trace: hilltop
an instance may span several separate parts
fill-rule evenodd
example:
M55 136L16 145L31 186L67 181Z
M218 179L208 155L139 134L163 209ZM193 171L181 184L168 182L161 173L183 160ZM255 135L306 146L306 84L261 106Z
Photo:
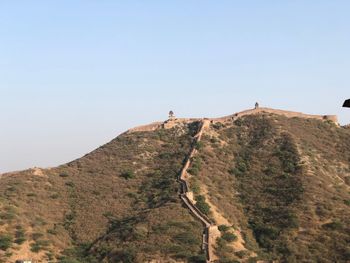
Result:
M350 258L349 242L350 238L350 139L350 129L339 126L335 115L311 115L265 108L257 108L220 118L184 119L173 117L166 121L138 127L129 130L110 142L81 158L55 168L47 169L36 168L20 172L2 174L0 181L0 204L1 208L0 253L2 262L13 262L17 259L29 258L41 262L228 262L253 262L262 261L293 262L348 262Z

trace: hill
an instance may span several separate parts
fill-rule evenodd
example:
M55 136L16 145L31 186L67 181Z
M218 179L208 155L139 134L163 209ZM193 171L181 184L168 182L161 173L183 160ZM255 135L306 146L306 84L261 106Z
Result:
M253 262L259 261L296 262L346 262L350 260L350 250L348 245L350 238L350 165L350 130L337 124L334 116L315 116L263 108L259 108L217 119L173 119L132 129L103 146L79 159L58 167L49 169L34 169L1 175L0 184L1 227L0 232L0 253L2 262L13 262L17 259L28 258L41 262Z

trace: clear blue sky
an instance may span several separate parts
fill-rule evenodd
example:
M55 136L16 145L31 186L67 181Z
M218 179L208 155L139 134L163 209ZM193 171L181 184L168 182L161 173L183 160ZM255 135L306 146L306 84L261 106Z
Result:
M257 100L264 106L319 114L337 114L343 124L350 122L350 111L340 107L344 99L350 96L350 1L326 0L294 1L242 1L210 1L200 0L158 1L76 0L38 1L2 0L0 6L0 172L39 166L54 166L76 158L107 142L128 128L158 120L164 120L171 108L180 117L212 117L225 115L252 107Z

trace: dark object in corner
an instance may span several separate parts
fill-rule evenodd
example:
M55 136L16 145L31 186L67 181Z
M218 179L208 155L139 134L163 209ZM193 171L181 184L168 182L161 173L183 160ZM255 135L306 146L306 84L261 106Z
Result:
M350 107L350 99L347 100L346 99L343 105L343 107Z

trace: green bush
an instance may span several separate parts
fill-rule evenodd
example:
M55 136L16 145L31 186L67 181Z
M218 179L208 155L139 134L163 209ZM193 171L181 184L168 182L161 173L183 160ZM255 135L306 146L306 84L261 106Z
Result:
M122 177L127 180L132 179L136 176L135 175L132 171L128 170L129 171L125 171L121 174L121 178Z
M219 225L218 228L220 232L225 232L229 230L231 228L229 226L225 225Z
M197 157L192 159L191 166L188 170L189 173L193 175L198 175L199 171L200 173L201 167L201 159Z
M211 137L210 140L211 143L214 144L219 142L219 140L215 137Z
M238 126L242 126L243 122L241 118L237 119L234 121L234 124Z
M73 182L69 181L70 182L66 182L65 185L73 188L75 185Z
M232 242L236 240L237 238L238 237L234 234L229 232L224 232L226 233L223 233L222 237L225 241L230 242Z
M279 234L279 229L275 227L262 224L257 224L251 223L251 227L253 228L253 232L256 239L260 246L264 248L271 248L272 242L274 240L276 240Z
M20 238L16 238L14 242L19 245L23 244L26 240L26 238L24 237L18 237Z
M240 172L238 173L244 174L247 170L247 164L244 162L242 161L238 163L236 168L238 168L236 169Z
M65 221L73 221L75 219L76 215L74 211L70 213L67 213L65 217Z
M214 129L219 130L223 127L225 126L221 123L219 122L212 124L212 126Z
M0 235L0 250L1 250L5 251L11 247L13 240L11 236L7 235Z
M178 186L176 179L177 174L173 172L175 171L163 172L158 170L149 174L150 180L149 180L140 186L140 197L142 196L146 202L149 208L153 208L166 203L171 202L176 202L177 198L176 197ZM168 176L171 174L172 176Z
M195 167L192 167L188 169L188 171L190 174L195 176L199 174L199 169Z
M48 228L47 233L53 235L57 235L58 233L58 231L56 229L52 228L53 229L49 229Z
M49 241L45 240L36 240L35 242L30 244L31 248L30 250L35 253L37 253L44 249L49 245Z
M200 211L206 215L208 215L210 212L210 208L209 204L205 201L205 197L201 195L197 195L199 196L196 196L195 201L196 199L196 206Z
M323 225L322 228L329 230L342 230L343 228L343 226L341 222L337 221L332 221L334 222L328 223Z
M83 243L76 246L66 249L62 252L63 256L59 258L58 263L83 263L87 262L92 263L98 262L92 257L87 256L87 250L90 248L91 244L87 243Z
M129 248L121 251L117 252L115 257L112 258L116 261L112 261L114 262L133 263L136 261L137 253L135 249Z
M242 259L247 256L249 256L250 253L246 250L240 250L242 251L235 252L235 255L241 259Z
M14 241L15 243L21 245L19 244L23 244L26 240L25 236L25 232L21 226L18 226L16 231L15 234L15 241Z
M16 216L17 215L13 212L11 211L9 212L4 212L0 214L0 219L9 220L13 220Z
M51 261L54 259L54 254L51 252L46 252L45 254L48 260Z
M191 256L188 260L189 263L206 263L206 256L204 255L199 255L197 256Z
M235 167L232 168L227 171L232 175L241 176L243 176L249 169L249 159L240 157L241 156L237 156L236 158L236 162Z
M195 194L199 194L200 192L200 186L198 181L196 180L192 180L194 181L191 181L190 187L193 193Z
M14 186L9 186L6 190L10 192L16 192L17 188Z
M195 144L195 148L198 150L202 149L204 146L203 142L199 141L198 140Z
M57 193L55 193L51 195L50 196L51 199L55 199L59 198L59 194Z

